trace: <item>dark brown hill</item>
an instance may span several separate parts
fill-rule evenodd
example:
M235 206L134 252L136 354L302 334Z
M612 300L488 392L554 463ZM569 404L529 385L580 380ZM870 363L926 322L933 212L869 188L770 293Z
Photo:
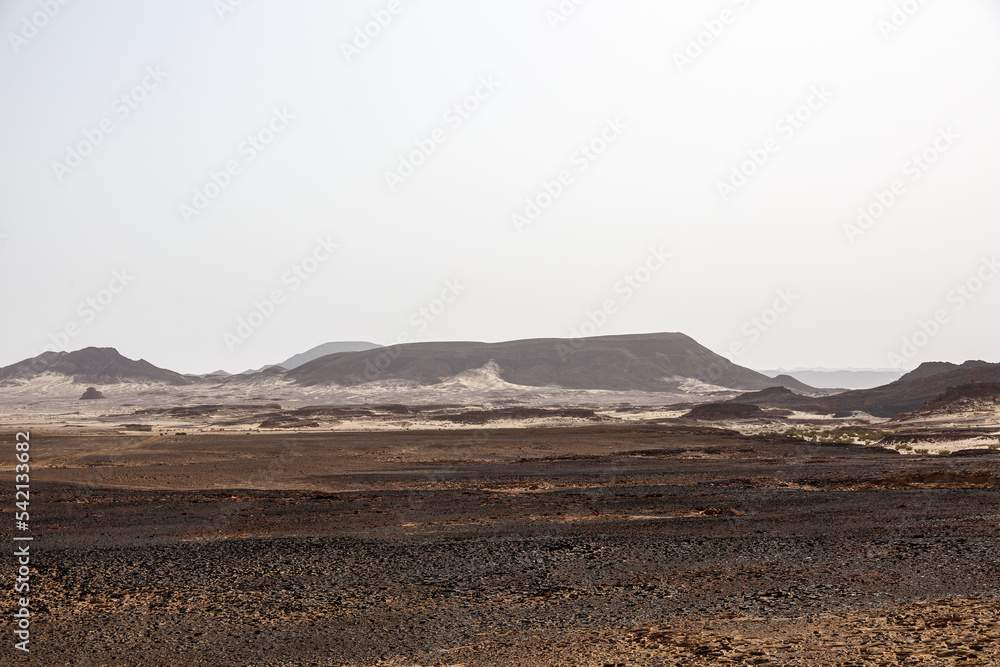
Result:
M735 398L734 402L754 404L764 407L776 407L832 414L863 411L878 417L892 417L901 413L914 411L937 398L953 387L960 387L970 382L985 383L1000 382L1000 364L991 364L984 362L967 362L959 366L952 364L945 365L925 364L921 373L914 372L892 383L872 389L852 391L821 398L812 398L778 390L768 390ZM926 373L934 369L948 368L953 368L944 372Z
M157 382L175 385L187 385L192 381L177 373L157 367L144 360L135 361L124 357L113 348L101 348L89 347L81 350L70 352L47 352L37 356L0 369L0 380L21 379L29 380L45 373L52 373L67 376L81 383L101 385L123 382Z
M992 365L987 362L979 360L969 360L960 365L948 362L925 362L912 371L902 376L899 380L913 380L925 378L935 375L960 370L967 370Z
M776 406L787 403L791 405L797 405L806 400L810 400L809 397L796 393L786 387L770 387L759 391L743 394L726 402L726 403Z
M1000 382L971 382L961 385L950 387L942 394L927 403L915 413L919 414L946 413L950 414L987 409L992 410L1000 403Z
M1000 382L1000 364L974 365L968 366L964 365L956 369L927 376L906 379L906 377L882 387L836 395L825 399L832 412L848 410L862 410L879 417L891 417L903 412L916 410L945 392L951 387L967 384L971 381L980 382Z
M501 379L513 384L528 386L555 386L574 389L661 391L677 390L688 379L734 389L754 390L774 386L791 386L801 391L811 391L810 387L788 377L771 378L752 370L736 365L679 332L572 339L532 339L499 343L457 342L414 343L364 351L333 354L309 362L288 372L287 376L305 385L329 384L355 385L378 380L403 380L425 385L438 383L463 372L481 368L491 362L495 363Z

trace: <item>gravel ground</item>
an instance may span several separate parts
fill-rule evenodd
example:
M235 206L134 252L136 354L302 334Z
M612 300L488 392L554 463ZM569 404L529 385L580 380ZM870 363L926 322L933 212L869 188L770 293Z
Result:
M829 447L661 432L653 450L645 435L620 432L614 451L575 457L522 457L500 462L468 453L401 467L391 461L342 474L327 470L298 476L300 488L177 490L74 485L61 480L37 482L32 662L48 665L578 665L1000 665L997 484L995 456L920 460L866 447ZM604 437L569 428L552 439ZM0 599L6 616L14 604L10 593ZM380 461L394 443L378 442ZM116 453L115 465L128 468L129 458ZM316 479L325 479L331 488L316 491Z

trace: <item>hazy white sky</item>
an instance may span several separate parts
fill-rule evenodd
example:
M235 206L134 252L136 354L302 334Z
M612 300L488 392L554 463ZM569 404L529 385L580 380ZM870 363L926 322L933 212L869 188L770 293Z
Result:
M991 0L792 2L746 0L680 3L584 0L568 18L558 14L560 2L407 0L340 3L264 0L145 3L36 0L0 4L0 133L0 260L4 269L2 366L37 353L50 343L70 350L97 344L183 372L236 371L275 362L327 340L468 340L679 331L750 367L914 365L932 359L1000 358L999 254L1000 5Z

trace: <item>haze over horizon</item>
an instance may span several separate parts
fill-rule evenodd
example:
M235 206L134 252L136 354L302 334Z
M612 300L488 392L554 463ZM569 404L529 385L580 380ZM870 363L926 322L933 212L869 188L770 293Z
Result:
M11 281L0 311L6 318L0 366L16 363L65 338L67 351L95 345L183 373L258 368L329 341L484 341L676 331L749 368L887 368L894 355L907 370L924 361L998 360L1000 205L995 182L1000 106L1000 5L982 0L925 5L889 31L895 1L786 6L741 0L668 7L646 0L625 5L584 2L569 16L554 15L558 1L472 8L431 0L338 6L266 2L133 5L70 2L32 31L39 2L19 0L0 6L3 150L0 154L0 258Z

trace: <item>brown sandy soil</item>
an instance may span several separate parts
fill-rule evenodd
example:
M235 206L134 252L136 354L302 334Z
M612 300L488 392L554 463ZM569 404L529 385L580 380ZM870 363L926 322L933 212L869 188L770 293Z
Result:
M111 430L33 432L33 662L48 665L712 665L998 665L998 543L1000 455L936 457L905 456L883 448L770 440L694 425L597 424L551 428L321 433L305 431L125 435ZM0 595L0 611L9 619L14 600L9 588ZM12 650L3 650L0 664L11 663Z

